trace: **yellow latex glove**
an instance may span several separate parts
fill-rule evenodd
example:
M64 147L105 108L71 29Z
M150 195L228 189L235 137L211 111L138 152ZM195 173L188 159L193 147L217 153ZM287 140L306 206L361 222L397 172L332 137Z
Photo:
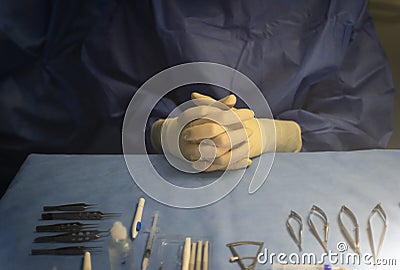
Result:
M275 151L278 152L299 152L302 146L301 131L299 126L295 121L279 120L275 120L263 118L255 118L243 122L245 128L253 131L249 137L250 146L250 158L258 156L263 153ZM269 133L274 131L274 124L275 126L275 143L274 141L273 134Z
M248 142L250 146L250 152L249 156L250 158L258 156L263 153L276 150L278 152L296 152L300 151L302 146L301 131L299 126L295 121L279 120L250 118L250 119L243 121L243 125L247 132L248 136ZM225 132L212 139L216 146L223 148L230 141L227 133ZM192 93L192 99L210 99L210 102L215 100L208 96L203 95L196 93ZM230 139L234 141L239 140L243 140L243 138L232 138L232 134ZM275 142L274 139L274 129L275 131ZM232 133L234 137L236 133Z
M248 109L233 110L230 108L236 104L236 97L231 95L222 99L218 102L212 99L196 99L195 103L197 106L188 109L176 118L160 119L153 124L151 130L151 142L155 150L159 152L163 151L182 159L187 159L191 161L200 161L195 164L196 169L210 171L224 169L234 169L246 167L252 162L248 157L248 145L241 142L247 142L247 135L241 123L249 119L254 118L254 113ZM222 134L226 134L236 139L230 144L225 143L223 146L217 146L210 143L202 143L203 140L217 138ZM214 120L200 119L205 116ZM219 166L215 166L211 161L215 161ZM225 106L219 106L222 102ZM198 120L188 121L195 118ZM235 151L230 151L233 147Z

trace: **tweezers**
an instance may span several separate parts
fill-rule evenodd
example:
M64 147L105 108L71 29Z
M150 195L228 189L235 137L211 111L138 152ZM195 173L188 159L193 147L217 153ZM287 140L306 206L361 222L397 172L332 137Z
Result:
M355 215L354 214L347 206L343 205L340 210L338 218L338 222L340 229L346 240L353 250L359 255L360 255L360 249L359 230L359 226ZM351 236L349 232L346 228L342 220L341 215L342 213L347 215L351 220L353 224L354 236L354 240Z
M106 235L101 235L101 233L105 233L104 231L90 230L86 231L83 231L66 233L50 236L44 236L35 238L34 241L36 243L47 243L51 242L66 243L79 243L86 242L98 239L105 236Z
M110 218L119 216L122 214L116 213L105 213L98 211L90 211L86 212L72 212L50 213L43 213L42 215L42 219L45 220L54 220L58 219L63 220L99 220L105 218Z
M80 231L86 229L92 229L98 226L94 224L85 224L78 222L71 222L69 223L61 223L48 225L44 225L36 226L36 232L73 232Z
M367 226L369 240L372 253L374 260L375 264L376 263L380 253L383 243L387 228L388 224L387 223L387 219L386 214L382 207L380 203L379 203L372 209L368 218L368 228ZM383 227L379 243L378 248L376 251L375 248L372 229L371 223L372 217L377 213L382 220L383 222Z
M65 247L53 249L32 249L31 252L32 255L82 255L87 251L91 252L92 253L100 252L102 248L98 247L94 247L76 246L71 246L69 247Z
M308 218L308 224L313 234L321 245L325 251L327 254L328 252L328 246L327 248L328 236L329 226L327 217L323 210L317 206L313 205L310 211ZM317 215L324 223L324 240L321 238L313 222L312 221L311 217L313 214Z
M83 211L92 206L94 206L94 204L79 203L75 203L73 204L68 204L52 206L45 206L43 207L43 211Z
M291 211L288 218L286 222L286 226L292 238L298 247L300 252L301 250L302 252L302 239L303 225L301 217L294 211ZM293 219L297 221L299 225L298 237L296 234L290 222L291 219Z

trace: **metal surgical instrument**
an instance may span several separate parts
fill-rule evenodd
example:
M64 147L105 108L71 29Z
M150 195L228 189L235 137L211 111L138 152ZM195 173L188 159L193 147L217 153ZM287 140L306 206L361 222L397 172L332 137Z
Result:
M85 224L78 222L70 222L68 223L62 223L46 225L42 225L36 226L36 232L74 232L83 230L88 229L93 229L97 227L97 225L95 224Z
M230 250L233 256L230 258L230 262L237 262L241 268L243 270L252 270L254 269L257 262L257 257L260 253L262 250L264 243L264 242L244 241L240 241L238 242L228 243L227 246ZM248 256L244 257L239 256L235 248L236 246L240 246L242 245L254 245L259 246L259 247L255 256L253 257ZM243 262L243 260L253 260L250 264L246 266Z
M355 215L354 214L347 206L343 205L340 210L338 218L338 222L340 229L346 240L353 250L359 255L360 255L360 247L359 230L359 226ZM351 220L353 224L354 235L353 239L349 232L346 228L342 220L342 214L346 214Z
M386 214L382 207L380 203L379 203L372 209L368 218L368 226L367 228L370 245L373 257L374 257L374 262L376 263L380 253L383 243L387 229L387 219ZM383 227L379 243L377 250L375 250L375 246L373 237L373 233L371 223L372 218L375 214L379 214L377 215L382 219L383 223Z
M32 249L31 252L32 255L84 255L85 251L89 251L92 253L100 252L101 251L101 247L95 247L75 246L70 246L68 247L64 247L53 249Z
M56 235L48 236L43 236L35 238L34 241L36 243L47 243L51 242L68 243L79 243L86 242L98 239L103 237L106 236L101 234L106 232L104 231L93 230L90 230L86 231L82 231L65 233Z
M73 204L69 204L50 206L45 206L43 207L43 211L83 211L89 208L90 207L94 206L94 204L79 203L75 203Z
M295 242L299 249L299 251L302 251L302 241L303 225L301 217L294 211L291 211L286 222L286 226L292 238ZM298 234L297 236L290 222L291 219L293 219L297 221L299 225L299 229Z
M58 219L63 220L99 220L105 218L119 217L118 216L122 215L118 213L105 213L98 211L89 211L87 212L71 212L49 213L43 213L42 215L42 219L45 220L54 220Z
M329 226L327 217L325 213L322 209L315 205L313 205L310 211L308 218L308 223L311 230L314 235L325 251L327 254L328 252L328 246L327 248L328 236ZM321 238L313 222L312 221L312 215L315 215L319 217L324 223L324 240Z

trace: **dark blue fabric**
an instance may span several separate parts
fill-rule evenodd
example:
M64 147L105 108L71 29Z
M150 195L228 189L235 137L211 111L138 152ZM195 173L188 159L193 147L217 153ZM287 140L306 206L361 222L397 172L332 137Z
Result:
M0 10L0 151L2 176L10 174L8 170L17 164L30 152L120 152L121 124L128 102L141 84L160 71L177 64L196 61L209 61L224 64L241 71L257 84L267 99L275 118L298 121L302 129L303 151L360 149L385 147L392 132L392 104L394 92L388 65L366 9L367 0L338 0L326 1L316 0L280 1L271 0L249 1L217 1L213 0L175 1L117 1L104 5L102 1L4 1ZM155 109L149 122L165 117L176 105L188 99L192 90L203 92L219 98L227 94L225 90L195 86L170 93Z
M27 154L34 152L48 153L57 152L65 152L69 153L85 151L90 143L96 130L108 118L101 108L106 104L104 93L98 90L99 86L81 62L81 50L83 41L95 23L96 19L100 14L101 4L97 1L40 1L10 0L1 2L0 15L0 196L6 187Z
M366 10L367 1L228 1L155 1L150 2L122 1L113 6L96 33L85 42L83 58L88 67L101 83L108 96L108 107L112 115L122 116L129 100L141 83L163 69L182 63L197 61L209 61L224 64L239 70L252 79L260 88L267 99L276 118L296 121L301 125L304 151L331 150L342 150L385 147L390 137L392 128L392 117L393 87L389 69L382 49L373 28L373 24ZM171 102L165 102L153 114L154 118L165 117L175 105ZM218 98L225 95L226 91L209 90L205 87L192 88ZM170 96L176 104L189 99L189 91Z

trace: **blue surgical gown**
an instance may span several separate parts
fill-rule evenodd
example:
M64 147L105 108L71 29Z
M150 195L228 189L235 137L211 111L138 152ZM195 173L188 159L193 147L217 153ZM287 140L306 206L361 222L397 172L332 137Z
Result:
M226 1L154 1L143 3L135 1L122 1L114 6L104 19L97 32L86 41L83 50L83 61L102 84L108 96L108 105L111 115L123 116L127 102L140 84L163 69L187 62L207 61L227 65L245 74L259 87L268 101L275 118L297 121L302 129L303 151L344 150L385 147L391 135L392 127L393 86L387 62L367 10L367 1L359 0L354 1L338 0L329 1L313 0L289 1ZM164 99L152 114L154 119L166 117L176 105L189 99L189 91L181 92ZM226 91L204 89L196 87L198 91L207 93L217 98L227 95Z
M139 87L152 76L168 67L188 62L205 61L223 64L238 70L250 78L261 90L268 101L275 118L293 120L301 125L304 151L365 149L386 147L392 131L393 86L388 64L367 10L367 0L281 0L233 1L211 0L93 1L8 1L3 2L0 12L0 152L2 177L31 152L53 153L120 152L121 125L128 103ZM169 93L153 110L149 122L166 117L173 108L190 98L190 90ZM227 94L226 90L203 87L194 89L219 99Z

